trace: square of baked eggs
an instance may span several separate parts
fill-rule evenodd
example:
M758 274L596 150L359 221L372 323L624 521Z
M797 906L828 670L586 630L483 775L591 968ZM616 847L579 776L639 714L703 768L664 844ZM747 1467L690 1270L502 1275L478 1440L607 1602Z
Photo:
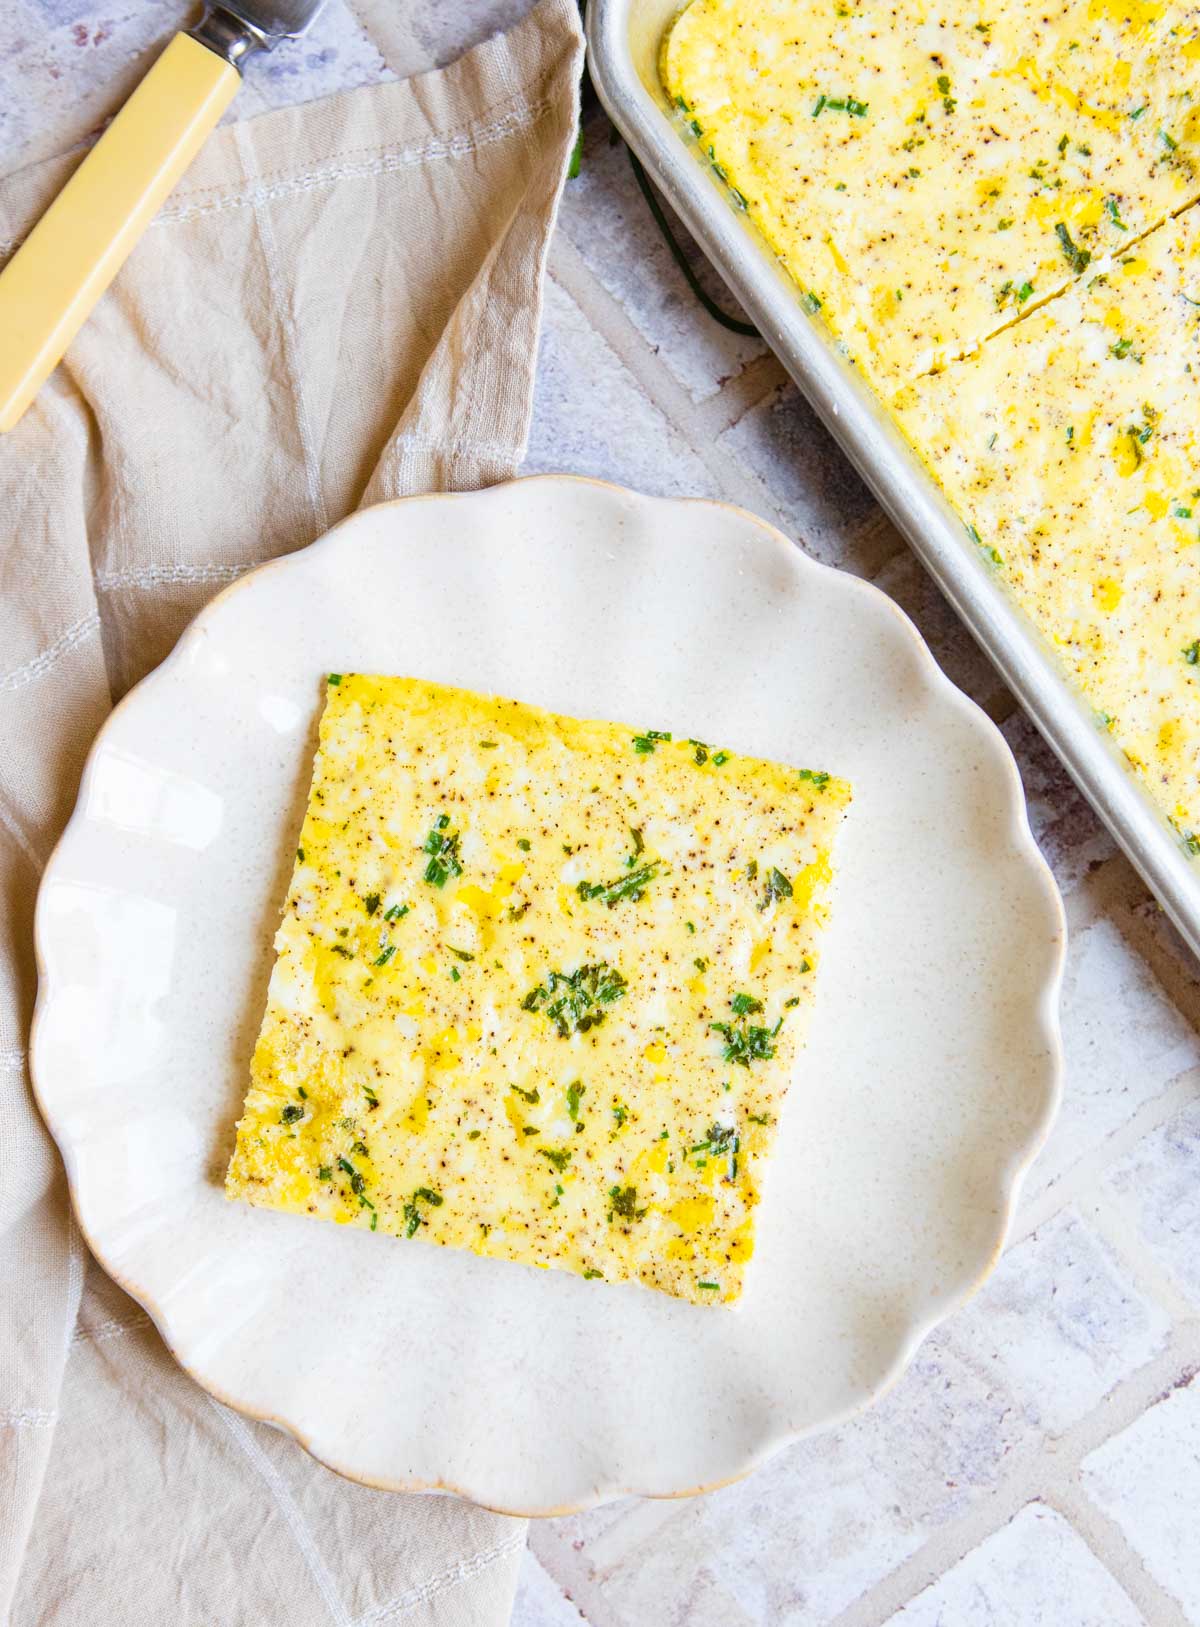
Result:
M834 840L851 788L824 768L763 761L661 729L566 717L517 702L403 677L330 675L314 770L226 1192L254 1204L609 1282L631 1279L705 1306L737 1299L754 1249L754 1213L783 1102L801 1056L804 1022L819 976L820 938L829 908Z

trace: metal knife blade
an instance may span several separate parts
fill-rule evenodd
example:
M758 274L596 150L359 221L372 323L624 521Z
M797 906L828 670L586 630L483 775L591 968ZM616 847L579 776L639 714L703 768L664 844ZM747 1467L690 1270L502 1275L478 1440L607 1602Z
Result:
M244 57L260 50L269 51L282 41L300 36L308 29L323 6L325 0L233 0L233 3L209 4L202 21L189 31L191 36L239 69Z

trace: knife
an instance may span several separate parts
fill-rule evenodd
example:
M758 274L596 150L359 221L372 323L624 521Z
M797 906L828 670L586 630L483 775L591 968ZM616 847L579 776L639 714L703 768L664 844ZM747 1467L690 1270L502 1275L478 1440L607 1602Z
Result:
M324 0L237 0L209 6L202 21L189 31L176 35L0 274L0 434L15 426L117 273L159 206L189 165L235 95L245 58L305 32Z

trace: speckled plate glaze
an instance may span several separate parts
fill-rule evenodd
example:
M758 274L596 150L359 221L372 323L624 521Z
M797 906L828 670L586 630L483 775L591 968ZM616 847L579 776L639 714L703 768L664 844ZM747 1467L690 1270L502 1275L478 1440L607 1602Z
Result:
M469 495L410 499L358 513L312 547L247 575L201 613L169 659L118 706L93 746L76 811L43 878L36 927L41 979L32 1055L38 1099L66 1159L78 1219L99 1261L147 1309L182 1364L217 1397L286 1428L332 1468L377 1487L449 1489L504 1512L557 1513L624 1494L679 1495L735 1479L788 1440L863 1407L900 1373L922 1336L980 1283L999 1251L1022 1174L1048 1130L1060 1084L1057 1002L1065 934L1059 899L1029 834L1016 767L994 726L942 676L908 620L876 589L815 563L753 516L715 503L652 499L590 481L550 476ZM516 697L566 713L626 720L849 776L856 796L840 840L834 910L806 1057L782 1120L745 1296L735 1309L696 1308L634 1285L612 1286L228 1203L220 1190L271 966L271 944L303 809L326 670L405 673Z

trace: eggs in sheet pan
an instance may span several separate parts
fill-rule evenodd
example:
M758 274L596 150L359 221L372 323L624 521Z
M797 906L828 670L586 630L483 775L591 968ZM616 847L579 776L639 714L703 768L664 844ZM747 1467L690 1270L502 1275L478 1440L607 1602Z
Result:
M1200 7L1145 0L1010 0L982 6L959 0L934 8L922 0L693 0L671 27L661 53L664 84L703 148L801 288L881 396L969 349L1034 303L1065 288L1083 261L1119 247L1197 195L1192 153L1200 128Z
M821 932L829 906L834 838L851 790L824 770L789 768L660 731L562 717L519 703L409 679L347 674L330 677L313 776L226 1192L255 1204L611 1282L633 1279L704 1306L737 1299L753 1249L755 1208L817 979Z
M1200 211L1190 210L992 341L951 369L918 381L899 397L896 415L914 443L924 450L951 499L994 553L994 562L1034 620L1045 629L1076 682L1187 840L1196 840L1200 806Z
M664 85L704 156L793 276L809 314L826 325L899 423L962 517L966 535L1010 587L1193 854L1200 854L1200 439L1200 5L1173 0L1008 0L931 7L918 0L692 0L666 34L660 63Z

